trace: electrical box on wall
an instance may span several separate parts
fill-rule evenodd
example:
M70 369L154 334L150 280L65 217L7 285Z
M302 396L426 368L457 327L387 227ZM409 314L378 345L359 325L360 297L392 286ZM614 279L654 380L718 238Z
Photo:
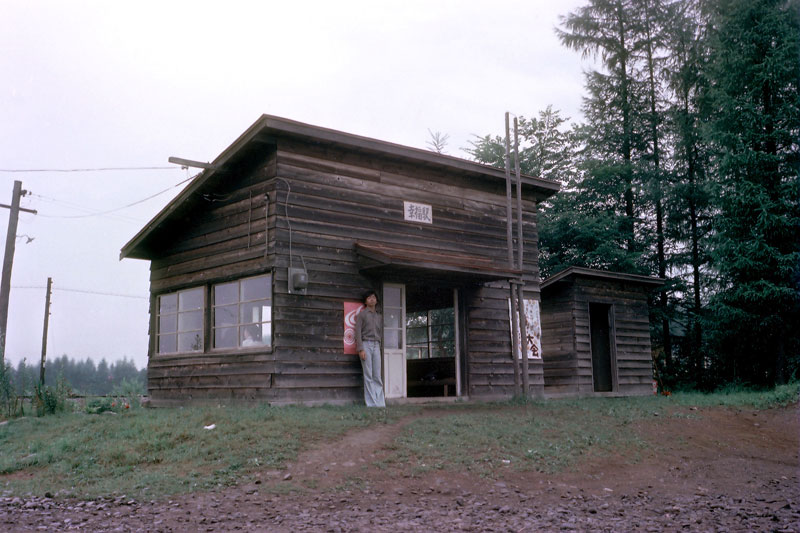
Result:
M296 294L305 295L307 291L308 281L308 274L304 268L290 268L288 270L288 290L290 294Z

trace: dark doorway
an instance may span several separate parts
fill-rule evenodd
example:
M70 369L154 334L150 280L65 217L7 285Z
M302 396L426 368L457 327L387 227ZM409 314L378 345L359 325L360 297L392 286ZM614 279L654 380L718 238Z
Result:
M457 355L456 326L457 315L454 308L454 294L452 288L406 285L406 337L407 397L421 397L452 396L456 394L456 359Z
M606 304L590 303L590 336L593 374L593 384L595 392L609 392L613 390L611 351L611 338L610 317L611 306Z

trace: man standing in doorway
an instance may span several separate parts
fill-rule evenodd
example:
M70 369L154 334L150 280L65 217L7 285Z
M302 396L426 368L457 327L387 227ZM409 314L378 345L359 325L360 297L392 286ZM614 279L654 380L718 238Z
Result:
M385 403L381 372L381 359L382 317L376 310L378 299L375 291L370 291L365 294L363 301L366 307L358 315L356 320L355 335L358 353L361 361L364 379L364 390L365 402L368 407L385 407Z

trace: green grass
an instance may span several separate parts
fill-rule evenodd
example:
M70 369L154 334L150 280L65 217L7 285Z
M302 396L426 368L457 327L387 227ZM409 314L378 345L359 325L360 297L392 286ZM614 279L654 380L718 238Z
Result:
M551 473L571 468L584 459L614 451L633 459L648 445L636 435L638 421L672 417L698 418L709 407L761 409L797 403L798 383L760 392L737 389L713 394L676 393L669 397L599 398L482 404L461 403L437 407L393 406L383 411L361 407L198 407L178 409L130 409L117 414L64 413L46 417L13 419L0 427L0 495L51 494L86 498L122 494L137 498L156 498L198 490L211 490L252 480L257 472L283 468L305 449L333 442L345 432L377 424L393 424L407 415L429 414L409 422L387 446L383 458L375 466L386 475L417 475L436 470L463 471L486 477L498 477L506 469ZM213 431L203 428L215 423Z
M655 396L628 398L586 398L524 403L516 401L498 405L499 409L489 412L468 406L453 408L453 413L445 416L420 419L408 425L401 436L388 446L392 454L375 466L383 469L398 468L413 475L438 470L468 471L481 476L496 478L506 469L552 473L574 467L581 460L611 452L622 452L633 462L647 445L638 436L634 426L638 421L660 417L697 418L703 416L689 407L726 407L764 409L788 405L798 401L798 383L766 391L732 390L711 394L677 393L669 397Z
M677 403L682 405L703 407L718 406L763 409L786 406L797 402L800 389L800 382L796 381L785 385L780 385L771 390L757 390L736 386L727 387L710 394L695 392L683 392L674 394L671 398Z
M70 413L47 417L15 419L0 427L0 493L24 494L30 492L94 497L111 494L145 497L208 489L239 483L258 470L282 468L304 448L336 437L349 430L379 423L392 423L400 416L410 413L410 409L374 410L358 407L263 407L250 407L161 409L151 410L135 409L118 415ZM217 426L211 430L203 429L212 423Z

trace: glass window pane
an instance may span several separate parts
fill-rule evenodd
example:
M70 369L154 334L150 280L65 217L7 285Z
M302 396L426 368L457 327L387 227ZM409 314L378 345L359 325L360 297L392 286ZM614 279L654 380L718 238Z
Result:
M249 325L241 328L241 332L240 345L243 347L263 346L262 337L260 329L257 325Z
M228 328L220 328L214 330L214 348L235 348L237 345L237 327L230 327Z
M384 328L400 328L400 317L401 313L400 310L389 309L385 309L384 316Z
M427 335L427 327L422 327L420 328L413 328L407 329L407 344L427 343L428 340Z
M397 287L384 287L383 293L384 303L383 301L384 308L391 307L402 308L402 292L401 288Z
M177 328L177 314L170 314L168 315L163 315L159 317L159 333L171 333L176 332Z
M268 299L270 296L270 276L260 276L260 277L245 279L241 281L241 286L242 292L241 301L247 301L261 299Z
M198 288L185 291L179 292L179 310L182 311L198 309L203 309L204 299L203 295L204 291L202 288Z
M264 309L266 302L267 301L257 301L245 303L240 306L240 324L253 323L257 323L263 321L262 314Z
M201 351L203 347L202 335L198 332L178 333L178 352L184 352Z
M172 334L173 335L160 335L158 338L158 353L162 354L167 353L173 353L177 351L176 344L176 335Z
M163 295L159 297L159 313L162 314L173 313L177 312L177 294L174 293L172 294Z
M444 326L435 326L431 327L431 337L433 341L443 341L452 339L454 331L452 327L448 325Z
M399 335L400 331L398 330L388 330L388 329L384 331L384 347L387 349L401 349L401 336Z
M446 308L444 309L438 309L430 311L432 324L450 324L454 323L454 308Z
M406 326L410 328L410 327L414 327L423 326L427 324L427 313L423 312L406 312Z
M232 326L237 324L237 305L230 305L232 306L216 307L214 309L214 327L227 326Z
M178 329L182 332L198 330L203 330L203 313L202 309L197 311L183 312L178 314Z
M231 282L233 283L220 284L214 286L214 305L219 306L237 303L239 298L238 293L238 282Z

